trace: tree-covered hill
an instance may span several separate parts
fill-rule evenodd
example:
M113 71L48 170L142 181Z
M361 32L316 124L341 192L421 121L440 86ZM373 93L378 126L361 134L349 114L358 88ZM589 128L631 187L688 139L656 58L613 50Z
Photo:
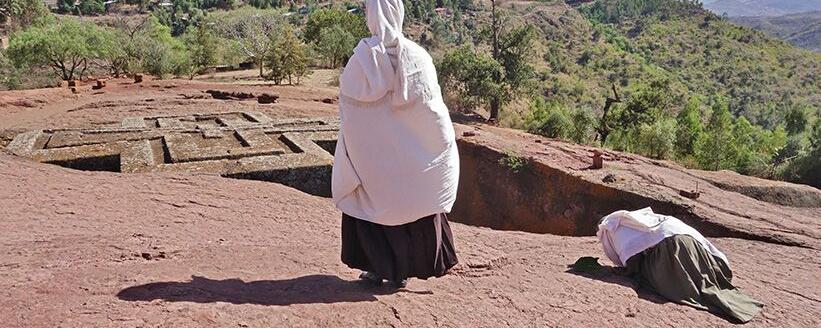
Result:
M812 125L816 125L821 97L819 82L821 55L796 47L752 29L739 26L704 9L698 1L655 0L598 0L591 1L531 1L497 1L497 18L503 23L496 29L502 41L513 37L522 26L535 27L534 45L526 47L533 78L527 83L512 83L506 80L506 72L522 76L522 64L511 68L509 64L523 58L493 55L493 2L449 3L450 14L418 15L412 25L425 31L415 33L442 61L443 80L455 96L449 97L452 107L489 107L490 101L481 102L481 95L494 95L493 80L510 100L504 107L499 119L505 125L528 129L535 132L585 143L598 143L655 157L678 159L690 165L711 169L726 168L770 177L788 162L809 154ZM470 72L494 72L491 58L501 65L502 74L479 74ZM478 55L471 57L461 50L466 42ZM818 160L814 160L814 178L818 179ZM748 137L735 137L731 134L744 134ZM707 141L708 129L714 134ZM433 7L444 3L431 1ZM455 69L461 65L471 69Z
M821 100L820 88L821 56L795 47L748 28L740 27L705 10L696 4L672 0L600 0L573 8L562 1L501 1L501 5L506 9L510 24L530 24L539 30L537 56L531 60L538 73L540 93L573 107L600 109L613 84L628 94L636 86L661 79L668 87L667 96L671 98L669 112L676 112L685 106L688 98L697 95L706 98L721 96L727 98L732 112L746 117L753 123L772 128L783 122L780 108L787 104L801 104L817 107ZM482 26L489 24L489 1L483 1L472 7L463 7L457 15L416 20L416 24L427 26L429 30L420 37L436 52L442 53L465 41L484 48Z

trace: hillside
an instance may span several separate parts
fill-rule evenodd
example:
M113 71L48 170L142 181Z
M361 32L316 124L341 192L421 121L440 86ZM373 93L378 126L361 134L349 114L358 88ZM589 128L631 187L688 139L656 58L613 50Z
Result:
M601 0L574 7L560 1L527 2L503 1L503 7L509 9L512 24L533 24L540 32L538 55L534 58L539 78L537 93L575 108L600 111L613 83L628 96L637 88L655 81L664 81L667 86L665 92L669 99L667 111L675 113L685 106L688 98L698 96L706 99L718 95L728 98L733 113L747 117L751 122L772 129L783 121L783 114L778 111L788 97L792 102L817 106L821 101L817 78L821 73L821 56L792 46L751 29L738 26L696 6L681 4L675 1L622 1ZM477 7L464 9L465 14L447 18L443 21L450 25L448 30L441 29L442 19L436 17L416 22L427 27L429 48L440 54L466 40L483 40L477 28L464 28L486 25L489 20L489 5L480 3ZM638 7L637 13L625 8Z
M726 14L731 17L744 16L775 16L821 10L821 1L817 0L703 0L704 7L719 15Z
M821 123L819 119L821 56L709 12L697 1L660 0L530 1L451 0L406 1L405 34L432 52L449 109L477 113L504 126L527 130L544 136L631 152L660 159L673 159L688 167L712 170L729 169L745 174L817 185L821 178L821 162L815 154L821 153ZM306 6L284 6L282 2L180 1L171 8L144 8L147 12L128 21L105 9L92 19L75 19L73 15L58 15L13 33L8 50L0 52L0 82L10 88L31 88L84 77L142 73L159 77L192 77L224 70L256 68L258 74L250 80L282 84L297 84L311 69L343 67L358 40L368 35L361 3L306 2ZM803 7L785 2L776 7L797 10ZM796 33L795 40L812 39L812 33ZM82 60L70 60L76 53L82 53ZM56 49L57 55L37 49Z
M799 47L815 51L821 51L821 11L809 12L770 17L766 16L748 17L732 17L731 21L739 25L746 26L761 31L770 36L778 38Z

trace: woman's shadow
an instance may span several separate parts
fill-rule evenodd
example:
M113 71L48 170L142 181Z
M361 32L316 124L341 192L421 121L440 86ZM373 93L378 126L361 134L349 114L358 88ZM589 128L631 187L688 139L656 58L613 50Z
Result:
M215 280L203 277L193 276L190 281L182 282L158 282L129 287L122 290L116 295L119 299L127 301L149 301L157 299L174 302L192 302L201 303L224 302L236 304L248 304L285 306L295 304L376 301L375 295L391 294L391 290L366 284L358 281L345 281L336 276L328 275L310 275L291 279L277 280L244 281L237 279Z

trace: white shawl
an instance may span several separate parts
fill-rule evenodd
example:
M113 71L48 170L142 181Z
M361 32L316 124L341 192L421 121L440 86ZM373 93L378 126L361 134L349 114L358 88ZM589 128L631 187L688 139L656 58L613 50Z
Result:
M604 252L613 263L619 266L625 266L628 259L634 255L654 246L666 238L675 235L689 235L699 242L703 248L713 255L720 258L729 266L728 258L699 232L681 221L675 217L655 214L650 207L634 211L618 211L604 217L598 227L597 235L600 239Z
M337 207L345 213L357 218L384 225L401 225L434 214L450 211L455 201L459 172L459 164L454 131L446 106L443 102L432 60L426 51L402 35L404 8L401 0L367 0L366 7L368 27L373 36L360 41L340 78L340 108L341 126L335 154L332 182L333 199Z

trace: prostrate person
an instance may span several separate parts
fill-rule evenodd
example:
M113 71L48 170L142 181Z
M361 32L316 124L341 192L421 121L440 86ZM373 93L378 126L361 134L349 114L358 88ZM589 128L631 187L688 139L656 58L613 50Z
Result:
M742 293L731 284L732 274L727 257L695 229L687 225L675 217L656 214L649 207L635 211L617 211L603 218L598 227L597 235L600 239L605 253L612 262L618 266L626 268L627 273L637 278L641 286L652 290L671 301L729 317L742 323L750 321L762 308L763 304Z
M404 8L402 0L367 0L366 5L367 24L372 36L361 40L340 77L340 105L341 127L336 149L332 178L332 193L335 204L342 212L342 261L350 267L365 271L360 277L381 284L384 278L399 288L404 287L409 277L425 278L442 276L457 263L452 236L446 215L454 205L459 175L459 162L454 131L447 108L444 104L431 57L424 49L402 35Z

